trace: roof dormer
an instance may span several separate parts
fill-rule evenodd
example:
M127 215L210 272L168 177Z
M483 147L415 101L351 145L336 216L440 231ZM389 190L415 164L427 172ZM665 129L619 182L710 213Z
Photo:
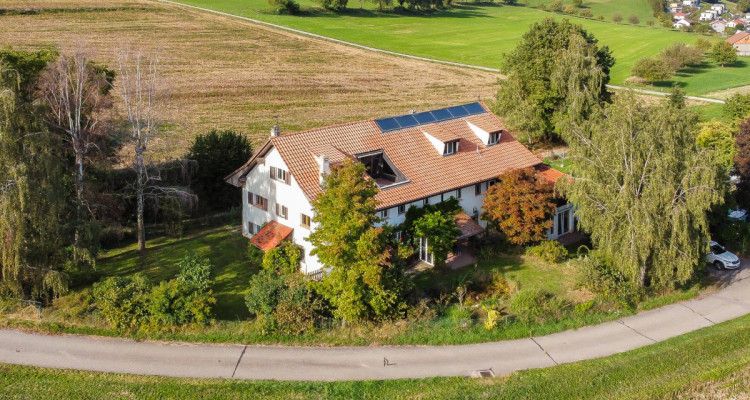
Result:
M481 128L475 125L470 122L466 121L466 122L469 127L481 142L487 146L490 146L496 144L500 141L501 131L493 132L488 132Z
M460 138L442 130L432 132L431 134L422 129L422 132L428 140L438 152L440 155L447 156L457 153L459 149L459 142Z

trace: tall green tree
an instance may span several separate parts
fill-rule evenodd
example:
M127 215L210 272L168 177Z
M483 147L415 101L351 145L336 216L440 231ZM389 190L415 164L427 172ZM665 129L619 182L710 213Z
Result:
M66 195L64 185L64 163L59 150L62 144L59 136L50 132L41 117L45 111L33 101L39 75L45 66L54 61L57 56L54 52L47 50L28 52L7 49L0 51L0 164L0 230L3 239L0 243L0 277L2 282L16 296L26 298L47 299L64 293L67 289L67 276L63 270L66 265L65 247L68 243L65 226Z
M197 162L197 173L194 181L191 186L193 190L197 194L203 208L214 210L225 210L231 207L240 205L241 198L240 189L225 183L224 178L236 169L237 165L243 165L252 155L252 146L246 136L240 134L230 130L221 131L213 130L205 135L197 135L194 139L186 158Z
M736 153L735 144L735 129L732 125L716 120L705 122L698 124L698 134L696 139L699 146L713 151L714 157L725 169L728 172L732 166L733 159Z
M529 133L530 141L538 139L551 139L559 130L556 121L565 114L570 103L570 96L577 93L573 88L585 88L593 97L591 102L601 103L608 99L606 85L609 81L609 72L615 61L607 47L599 47L596 39L579 25L575 25L566 19L558 21L553 18L548 18L532 25L512 52L506 55L502 70L508 76L506 80L501 81L496 97L496 111L500 114L506 116L512 125ZM560 81L559 77L573 77ZM566 59L566 63L560 63L561 59Z
M716 43L709 54L710 58L722 67L728 64L734 64L737 60L737 55L736 51L732 45L724 41Z
M427 238L430 251L434 254L435 265L443 265L454 245L457 237L461 235L461 230L457 227L453 214L449 214L438 211L427 213L420 218L414 221L414 234L419 238Z
M373 226L379 221L375 213L378 202L373 198L379 191L372 179L366 179L364 165L346 160L343 164L333 168L331 174L325 178L324 191L313 202L315 229L308 238L315 248L312 252L326 268L327 272L319 286L319 291L333 306L335 315L348 323L369 319L380 319L400 316L405 310L406 305L404 299L406 286L402 268L399 264L392 262L394 249L389 242L390 230Z
M722 202L724 186L717 162L709 150L697 146L694 130L698 120L694 113L683 107L676 107L667 102L658 106L649 107L632 93L620 93L613 104L607 106L599 117L572 127L565 137L570 147L571 171L576 180L560 182L570 202L576 205L580 226L590 233L593 241L633 283L641 287L648 285L660 287L686 282L700 263L706 248L708 229L707 213L713 205Z

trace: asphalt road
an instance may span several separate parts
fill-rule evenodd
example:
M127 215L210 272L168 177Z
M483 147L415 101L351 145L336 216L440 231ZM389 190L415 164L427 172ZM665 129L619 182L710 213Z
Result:
M417 378L440 376L476 376L480 370L491 370L497 376L519 370L543 367L606 356L644 346L750 313L750 264L745 260L742 271L720 272L726 285L716 293L704 297L659 308L611 322L546 336L499 342L454 346L425 346L339 347L335 348L262 346L144 342L121 339L71 335L48 335L25 333L14 330L0 330L0 362L45 367L179 377L289 380L302 381L326 381Z

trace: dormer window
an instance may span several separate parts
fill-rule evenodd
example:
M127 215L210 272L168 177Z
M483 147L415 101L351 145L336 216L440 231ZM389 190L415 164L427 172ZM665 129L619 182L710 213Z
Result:
M498 143L500 136L500 132L493 132L495 133L490 133L489 136L488 145L493 145Z
M445 156L455 154L458 150L458 145L459 141L449 141L451 142L446 142L445 145L443 155Z
M356 155L358 161L365 165L366 172L376 183L380 189L386 189L392 186L410 182L406 178L395 166L382 150L378 150L366 153Z

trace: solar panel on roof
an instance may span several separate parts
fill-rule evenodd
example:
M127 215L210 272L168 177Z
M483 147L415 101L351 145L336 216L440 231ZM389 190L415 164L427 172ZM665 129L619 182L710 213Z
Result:
M396 122L402 127L400 128L406 128L416 126L420 124L414 117L413 115L402 115L404 116L395 117Z
M462 106L455 106L447 109L453 116L457 118L469 115L469 112Z
M478 114L486 112L484 108L478 103L473 103L465 105L464 104L464 108L472 115Z
M436 121L441 121L453 118L452 114L446 109L438 109L440 110L435 110L431 112L434 117L435 117Z
M435 116L430 112L421 112L423 113L414 114L414 118L420 123L418 124L425 124L435 122L436 120Z
M376 119L375 122L382 132L387 132L442 121L458 118L470 115L482 114L487 112L480 103L473 103L464 105L413 114L409 114L390 118Z
M375 121L379 128L383 131L388 131L398 129L400 128L400 126L396 121L394 118L383 118L385 119L381 119L375 120Z

